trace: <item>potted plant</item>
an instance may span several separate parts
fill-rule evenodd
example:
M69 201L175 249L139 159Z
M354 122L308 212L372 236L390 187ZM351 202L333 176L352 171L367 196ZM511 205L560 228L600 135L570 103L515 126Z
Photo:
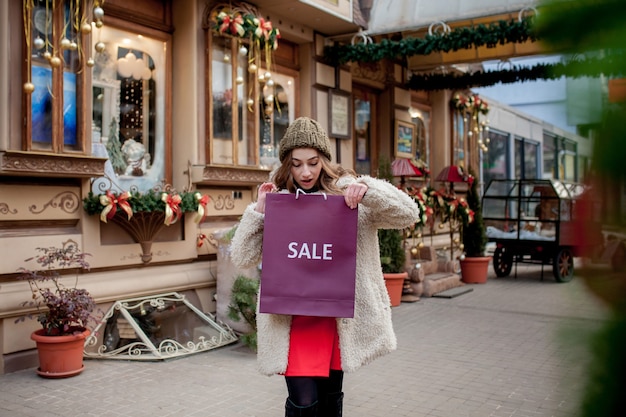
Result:
M485 256L485 252L487 240L480 201L480 197L478 193L477 183L474 178L471 168L469 179L470 186L468 190L466 200L471 214L463 219L461 231L461 237L463 245L464 255L460 257L460 261L462 281L466 283L484 283L487 281L488 267L491 257Z
M393 229L379 229L378 234L381 263L386 286L389 294L392 306L397 306L401 304L402 293L404 282L408 277L408 274L404 268L406 256L403 244L403 235L401 230ZM381 162L379 168L379 178L387 180L391 183L393 179L390 162L387 158L381 158Z
M36 307L38 315L37 319L43 328L33 332L30 337L36 342L39 356L39 367L37 372L40 376L50 378L62 378L76 375L83 371L83 348L85 338L90 334L89 323L96 320L93 314L96 307L95 301L86 289L77 288L77 275L73 286L66 286L63 282L70 278L63 278L59 270L71 269L76 271L89 269L89 265L85 258L88 254L81 252L75 242L69 240L60 247L37 248L38 256L24 260L28 262L33 260L39 265L40 269L32 270L22 266L18 279L28 281L32 294L32 299L21 305ZM24 321L24 316L16 321Z

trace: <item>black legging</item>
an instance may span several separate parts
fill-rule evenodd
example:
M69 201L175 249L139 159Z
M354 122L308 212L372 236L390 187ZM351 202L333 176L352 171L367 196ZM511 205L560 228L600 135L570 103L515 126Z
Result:
M297 406L307 406L314 403L327 394L342 392L343 371L339 370L330 370L329 377L285 377L290 400Z

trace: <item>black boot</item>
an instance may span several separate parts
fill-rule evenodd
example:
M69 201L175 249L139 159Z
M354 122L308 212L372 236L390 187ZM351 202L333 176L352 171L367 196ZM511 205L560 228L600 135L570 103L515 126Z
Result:
M327 394L322 398L320 400L318 413L319 417L342 417L343 400L344 394L342 391L337 393L331 393Z
M317 401L310 405L306 406L300 406L296 405L287 397L285 408L285 417L318 417L318 405Z

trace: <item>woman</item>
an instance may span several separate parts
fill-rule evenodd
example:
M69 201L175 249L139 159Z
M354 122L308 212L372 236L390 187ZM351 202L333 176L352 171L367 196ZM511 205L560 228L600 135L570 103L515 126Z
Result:
M330 142L325 130L314 120L302 117L295 120L287 129L279 145L279 157L281 165L274 173L270 182L262 184L259 188L257 201L246 208L232 241L231 256L234 263L241 267L250 267L261 260L266 194L272 192L286 192L295 193L298 188L308 193L319 192L344 196L346 204L353 209L359 206L354 319L263 314L257 314L258 344L258 363L260 372L267 375L280 374L285 376L288 392L285 416L314 416L325 417L342 416L343 388L343 371L353 371L396 348L396 338L392 327L390 301L382 275L377 234L379 228L405 228L415 223L419 217L418 207L410 197L388 182L367 176L359 177L331 163Z

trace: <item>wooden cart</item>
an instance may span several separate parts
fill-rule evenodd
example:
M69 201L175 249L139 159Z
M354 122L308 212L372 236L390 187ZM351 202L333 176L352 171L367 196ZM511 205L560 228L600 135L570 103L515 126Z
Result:
M517 179L515 180L492 180L485 191L482 200L483 215L489 241L496 244L493 260L494 271L498 277L509 276L514 263L537 263L543 265L552 265L553 275L557 282L567 282L572 279L574 272L574 257L581 255L594 246L603 247L603 241L599 217L600 213L598 202L598 209L588 210L597 218L577 219L575 207L585 189L583 185L553 180L533 179ZM586 234L583 240L581 231L583 226L582 222L597 223L597 227L584 229L598 231L591 237Z

